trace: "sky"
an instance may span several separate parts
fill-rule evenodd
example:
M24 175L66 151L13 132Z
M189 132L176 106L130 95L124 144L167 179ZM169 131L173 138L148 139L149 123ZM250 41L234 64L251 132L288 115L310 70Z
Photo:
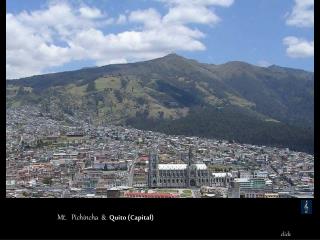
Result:
M127 63L147 60L161 57L174 52L184 57L194 59L202 63L222 64L229 61L242 61L265 67L275 64L281 66L314 71L314 0L153 0L7 0L6 19L6 69L7 79L13 79L47 73L74 70L86 67L100 66L118 63Z

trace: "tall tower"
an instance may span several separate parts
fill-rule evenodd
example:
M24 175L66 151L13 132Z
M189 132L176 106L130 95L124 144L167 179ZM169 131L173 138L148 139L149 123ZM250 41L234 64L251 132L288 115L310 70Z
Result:
M186 187L188 187L189 189L190 185L190 177L191 173L192 157L192 151L191 146L189 146L188 159L187 172Z
M188 158L188 167L190 167L192 163L192 151L191 147L189 147Z
M151 188L157 187L157 183L158 161L158 155L155 153L150 153L149 156L149 161L148 178L148 187Z

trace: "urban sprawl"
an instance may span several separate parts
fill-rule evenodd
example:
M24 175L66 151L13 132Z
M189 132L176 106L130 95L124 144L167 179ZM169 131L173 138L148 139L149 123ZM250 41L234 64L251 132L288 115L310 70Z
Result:
M161 133L105 124L97 126L71 116L67 121L54 120L50 115L44 113L33 107L7 108L6 137L6 197L11 198L202 198L313 198L314 190L314 156L303 152L295 152L285 148L279 148L236 143L231 141L208 139L196 137L166 135Z

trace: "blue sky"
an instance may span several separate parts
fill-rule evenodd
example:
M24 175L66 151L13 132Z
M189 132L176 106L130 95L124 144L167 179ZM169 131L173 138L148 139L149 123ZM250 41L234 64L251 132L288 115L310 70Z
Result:
M185 57L195 59L201 62L219 64L235 60L248 62L255 65L266 66L273 64L313 71L314 67L314 25L313 0L153 0L102 0L98 1L90 0L77 1L73 0L9 0L7 4L6 51L7 58L6 70L8 79L16 78L51 72L79 69L83 67L94 66L100 66L108 64L134 62L156 58L174 52Z

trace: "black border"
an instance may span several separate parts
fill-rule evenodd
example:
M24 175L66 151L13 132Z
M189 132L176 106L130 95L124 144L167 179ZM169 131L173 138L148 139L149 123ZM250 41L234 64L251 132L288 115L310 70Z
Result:
M279 239L283 231L290 231L292 239L313 238L320 235L316 228L320 226L319 211L319 206L313 199L313 215L301 215L301 199L295 199L162 199L30 199L4 199L1 206L5 205L5 226L0 234L7 238L35 238L39 239L52 238L70 238L75 239L98 238L132 238L136 239L173 238L186 239L203 238L207 239L218 238L243 238L258 239L262 238ZM153 213L155 221L142 223L123 221L125 222L81 222L57 220L57 213L69 215L73 213L92 214L103 214L126 215L130 213L138 215L143 214L147 215Z
M14 239L18 238L23 239L53 239L57 238L80 239L111 239L171 239L175 238L182 239L214 239L218 238L227 239L320 239L320 222L319 213L320 209L319 198L319 163L318 159L319 153L319 142L316 136L315 141L315 196L313 200L313 215L301 215L300 211L301 199L5 199L5 185L0 204L1 208L0 215L2 219L0 238ZM154 214L154 222L137 223L127 222L114 223L110 222L89 222L57 221L57 214L85 213L92 214L121 214L126 215L130 213L137 214ZM317 111L319 85L315 79L315 108ZM319 133L317 125L319 118L316 110L315 119L315 132ZM282 231L290 231L292 237L281 237ZM4 24L5 8L6 1L1 1ZM1 93L5 103L5 85ZM315 57L315 67L319 63ZM2 124L3 129L5 133L5 124ZM5 178L5 170L1 177ZM1 163L5 164L4 156ZM4 53L2 59L5 63ZM4 146L3 156L6 151ZM4 35L2 40L6 41ZM5 122L5 113L3 117Z

